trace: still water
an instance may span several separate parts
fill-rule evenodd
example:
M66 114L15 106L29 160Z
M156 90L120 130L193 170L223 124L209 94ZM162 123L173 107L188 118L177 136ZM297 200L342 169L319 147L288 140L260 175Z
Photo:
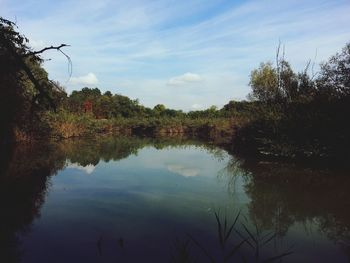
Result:
M346 171L336 171L276 163L247 160L230 155L225 150L191 140L174 139L162 140L139 138L104 138L97 140L68 140L61 142L18 147L1 159L0 196L1 213L0 220L0 262L230 262L301 262L350 262L350 179Z

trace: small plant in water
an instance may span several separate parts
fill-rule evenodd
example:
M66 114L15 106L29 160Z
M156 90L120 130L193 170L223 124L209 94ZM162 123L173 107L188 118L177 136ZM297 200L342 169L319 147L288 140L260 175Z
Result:
M289 250L285 252L266 258L262 258L263 252L266 246L276 238L276 233L269 233L263 234L255 223L255 231L250 230L245 224L241 223L243 230L243 234L238 230L236 226L240 216L240 211L235 217L231 224L228 223L227 213L224 214L223 218L220 217L220 211L214 213L217 225L217 232L220 250L220 256L214 257L195 237L190 234L187 234L188 238L185 242L181 242L178 238L175 242L176 256L173 256L173 262L198 262L191 257L190 246L191 241L203 254L210 263L227 262L262 262L266 263L271 262L275 262L291 254L293 252ZM244 246L248 246L252 251L249 258L245 257L241 251ZM229 240L232 240L235 233L239 240L235 245Z
M264 262L262 263L274 262L283 258L293 253L290 249L284 252L277 255L272 256L265 259L261 258L264 247L266 246L276 238L276 233L271 232L264 234L260 231L256 223L255 226L255 233L249 229L246 225L242 223L243 228L245 232L248 236L248 238L247 238L237 230L236 231L236 232L240 237L245 239L246 244L253 250L253 262ZM249 262L244 258L243 258L243 262Z
M176 253L172 254L172 258L171 262L178 263L191 263L196 262L192 256L190 250L190 240L188 239L185 241L176 238L174 242L175 252Z

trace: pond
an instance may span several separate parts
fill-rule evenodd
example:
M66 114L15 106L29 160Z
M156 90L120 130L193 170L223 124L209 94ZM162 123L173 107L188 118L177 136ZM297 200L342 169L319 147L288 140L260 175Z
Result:
M18 146L1 159L0 190L1 215L0 220L0 262L216 262L281 262L348 262L350 257L350 180L347 171L335 171L288 164L242 159L212 145L181 138L157 139L128 137L114 138L105 137L97 140L79 139L33 145Z

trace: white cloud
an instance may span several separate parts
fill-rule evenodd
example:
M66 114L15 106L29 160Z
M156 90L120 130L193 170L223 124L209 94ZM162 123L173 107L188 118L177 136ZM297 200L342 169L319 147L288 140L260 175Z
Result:
M195 110L202 108L202 105L196 103L192 105L191 108Z
M70 83L77 85L96 85L98 82L98 80L95 74L93 73L89 73L85 76L73 77L70 79Z
M176 164L169 164L168 166L167 164L167 169L171 172L178 174L185 177L191 177L199 175L200 170L197 168L189 168L182 165Z
M177 5L169 5L168 1L147 1L133 0L129 1L91 0L61 1L59 5L53 5L48 1L0 0L2 15L9 18L18 18L19 31L34 41L29 44L39 50L41 45L58 45L62 43L70 44L69 49L64 50L73 60L73 71L76 76L67 85L67 92L83 87L73 83L91 84L91 79L87 81L78 77L90 72L95 72L99 77L98 84L101 91L109 90L134 98L139 98L142 103L150 107L160 103L172 108L189 110L194 103L206 108L212 105L224 105L233 97L244 99L251 89L248 87L250 71L266 60L274 60L277 45L279 38L286 47L286 57L296 71L303 70L307 61L313 58L317 48L316 65L341 49L349 39L350 27L343 26L350 23L350 6L347 0L308 0L225 1L228 5L224 8L219 8L222 1L177 1ZM51 58L44 65L51 79L66 83L67 75L67 60L61 53L52 51L42 54L43 58ZM187 73L179 76L170 75L184 73L190 71L202 74ZM176 88L187 87L179 92ZM200 84L201 88L193 88Z
M193 73L192 73L189 72L182 75L171 78L169 80L167 84L173 86L178 86L190 83L198 82L202 81L202 77L200 75Z

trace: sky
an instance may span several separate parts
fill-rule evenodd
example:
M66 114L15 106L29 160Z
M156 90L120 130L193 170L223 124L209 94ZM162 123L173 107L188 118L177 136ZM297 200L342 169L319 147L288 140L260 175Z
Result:
M221 107L231 100L244 100L250 91L249 78L251 70L258 67L261 62L274 61L279 41L284 45L285 57L296 71L302 71L310 58L317 65L341 50L350 39L350 0L188 0L62 0L58 1L46 0L0 0L0 16L16 22L20 32L29 38L31 47L36 50L52 45L69 44L63 51L72 59L72 75L70 76L66 58L56 50L48 51L42 56L46 59L44 66L51 79L59 81L68 92L85 87L97 87L103 92L107 90L139 100L142 105L152 107L160 103L169 108L188 110L204 109L214 105Z

